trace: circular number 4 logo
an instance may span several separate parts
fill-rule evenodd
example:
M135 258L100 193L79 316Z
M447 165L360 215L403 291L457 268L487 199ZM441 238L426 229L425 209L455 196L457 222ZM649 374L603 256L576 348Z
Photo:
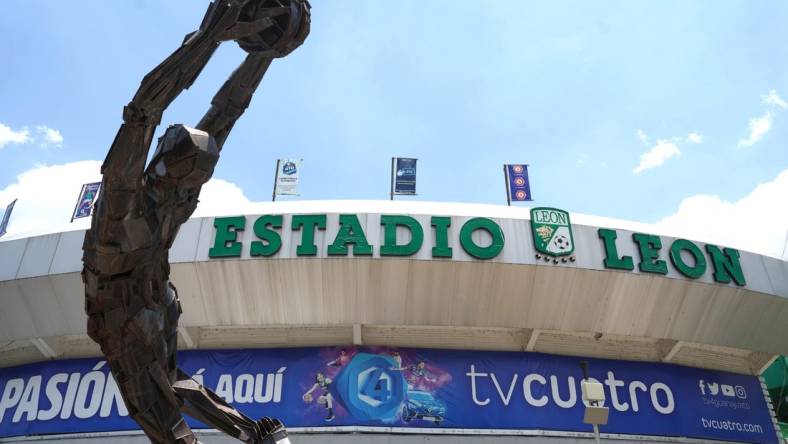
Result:
M352 416L358 419L386 419L394 417L398 411L404 399L406 387L405 379L401 371L391 370L397 365L393 359L387 356L367 353L358 353L353 358L342 370L337 376L336 381L337 397Z

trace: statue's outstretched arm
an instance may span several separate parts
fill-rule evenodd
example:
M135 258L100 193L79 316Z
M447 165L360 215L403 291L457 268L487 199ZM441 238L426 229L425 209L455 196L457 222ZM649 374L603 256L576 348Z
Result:
M250 53L241 65L237 68L223 85L214 97L211 103L211 107L197 125L197 129L205 131L213 136L220 151L232 127L248 106L256 89L273 59L267 56L256 53Z
M249 53L245 60L232 74L213 98L210 108L197 125L197 129L205 131L213 136L220 151L232 127L249 105L253 95L273 59L287 55L301 44L309 32L309 3L305 0L294 0L290 2L283 2L281 7L261 7L254 12L256 20L238 23L236 27L224 33L223 38L236 40L242 48ZM252 34L249 29L255 26L268 29L254 38L243 38Z
M124 108L123 121L102 167L102 174L121 180L125 188L136 188L144 169L147 155L155 129L159 123L163 112L182 91L190 87L209 60L221 42L234 38L236 34L268 26L268 22L238 22L239 15L245 2L237 0L219 0L210 4L201 25L198 30L186 36L181 46L148 74L144 77L139 88L130 103Z

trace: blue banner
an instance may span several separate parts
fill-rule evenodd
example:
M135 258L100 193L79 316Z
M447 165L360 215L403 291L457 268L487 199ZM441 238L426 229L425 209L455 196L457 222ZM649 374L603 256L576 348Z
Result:
M17 200L15 198L6 208L1 221L0 219L0 237L6 234L6 230L9 223L11 214Z
M250 417L277 416L289 427L351 426L460 429L531 430L590 432L592 427L582 422L584 408L579 387L582 376L578 358L529 353L350 347L212 351L201 350L180 352L179 361L183 369ZM603 383L610 414L608 424L601 426L601 433L686 437L764 443L778 442L759 381L755 377L665 364L589 359L589 376ZM44 362L0 370L0 437L37 434L125 430L136 429L103 360L82 359ZM205 427L190 418L192 427Z
M393 189L393 194L414 195L416 194L416 169L417 159L409 158L393 158L393 163L394 165L392 173Z
M505 166L509 197L509 201L531 201L532 199L530 188L530 182L528 176L528 165L522 164L510 164Z
M93 209L93 204L98 194L102 182L97 182L93 183L84 184L81 190L74 212L72 216L72 220L91 216Z

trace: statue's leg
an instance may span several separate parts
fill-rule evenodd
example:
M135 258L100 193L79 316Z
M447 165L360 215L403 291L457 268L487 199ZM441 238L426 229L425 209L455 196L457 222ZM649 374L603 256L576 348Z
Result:
M130 415L142 428L151 441L157 443L196 443L197 440L179 412L180 402L172 390L165 371L167 366L162 366L160 361L155 358L156 353L143 343L125 343L123 349L124 353L109 360L114 376L123 395Z
M184 372L179 369L178 374L178 381L173 385L173 389L182 401L182 412L218 429L229 435L247 443L271 444L288 442L286 430L279 420L267 418L263 418L257 423L227 403L220 397L191 378Z
M195 436L180 414L180 401L172 389L176 374L175 355L177 351L177 322L180 311L175 291L164 281L157 285L130 277L103 283L104 289L100 303L91 305L94 309L89 318L89 334L99 342L131 416L141 427L151 441L155 443L197 443Z

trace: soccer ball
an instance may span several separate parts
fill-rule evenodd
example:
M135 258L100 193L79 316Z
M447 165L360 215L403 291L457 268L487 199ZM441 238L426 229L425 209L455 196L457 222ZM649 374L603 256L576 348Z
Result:
M271 17L274 25L254 35L241 38L238 42L242 49L250 53L256 53L272 57L282 57L288 54L301 45L308 34L310 29L310 22L309 3L304 0L264 0L260 1L251 1L246 4L239 17L241 22L253 22L264 17ZM274 11L284 11L288 12L271 14Z
M559 250L566 250L570 248L570 242L568 238L564 235L559 234L554 238L553 243L554 247Z

